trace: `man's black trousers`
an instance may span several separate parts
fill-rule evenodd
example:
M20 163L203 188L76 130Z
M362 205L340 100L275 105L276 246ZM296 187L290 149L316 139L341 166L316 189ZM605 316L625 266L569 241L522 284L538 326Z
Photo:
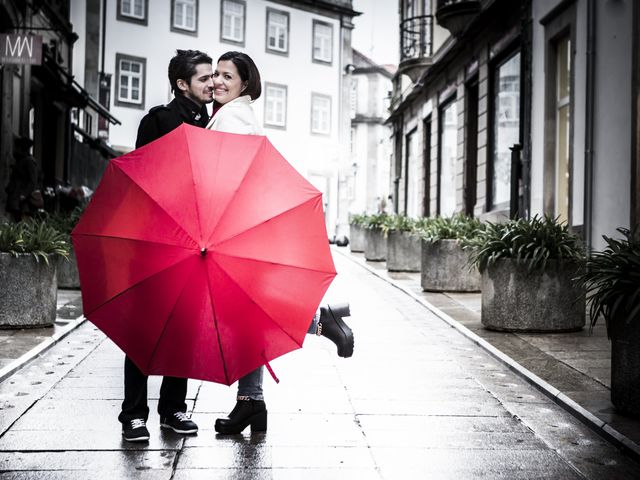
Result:
M124 372L124 400L122 404L122 411L118 418L120 422L124 423L136 418L148 419L149 409L147 402L147 383L148 377L140 371L131 359L127 356L125 359ZM170 416L179 411L186 412L186 405L185 401L187 390L187 379L181 378L164 376L162 382L158 407L158 412L161 417Z

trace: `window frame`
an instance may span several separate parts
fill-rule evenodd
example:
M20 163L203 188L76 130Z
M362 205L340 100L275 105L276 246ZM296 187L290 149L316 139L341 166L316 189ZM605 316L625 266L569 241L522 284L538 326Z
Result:
M220 42L223 43L231 44L243 47L245 46L246 36L246 26L247 6L245 0L221 0L220 5ZM237 40L232 38L228 38L224 36L224 7L226 3L233 3L237 4L242 5L243 9L242 22L242 40Z
M266 8L265 39L265 51L268 53L289 57L290 21L290 12L269 7ZM286 26L285 49L281 50L269 46L269 37L270 39L269 30L270 25L269 20L271 14L275 14L284 15L286 18Z
M313 92L311 92L311 99L310 132L311 134L326 137L331 136L332 132L332 97L329 95ZM318 131L314 130L313 122L314 118L314 107L316 99L327 99L329 103L328 114L328 131Z
M193 0L194 6L195 7L194 14L194 28L193 30L183 27L177 26L175 23L176 7L176 3L180 0L171 0L170 31L183 34L194 36L198 35L199 9L199 0Z
M145 108L146 80L146 75L147 71L146 66L147 61L146 58L133 56L125 54L116 53L116 63L115 67L116 75L114 105L122 107L134 108L144 110ZM140 103L132 102L134 101L121 100L120 95L120 81L121 73L120 64L123 60L140 63L142 67L142 71L140 87L141 92L140 99L141 99Z
M311 52L312 62L315 63L330 66L333 64L333 51L334 33L333 24L324 21L313 19L312 28L312 33ZM329 53L330 59L326 60L321 58L316 58L315 52L316 26L324 26L329 27L330 31L329 44Z
M438 106L438 143L437 154L436 203L436 215L449 215L456 212L458 207L457 200L456 177L456 172L458 159L457 150L458 147L457 140L459 128L458 119L459 112L457 95L453 94L442 100ZM455 108L454 117L456 122L455 131L456 140L454 146L455 155L452 167L454 175L454 190L453 194L454 206L453 212L447 213L443 213L443 184L442 180L443 176L443 155L444 137L445 111L450 108Z
M144 3L143 8L144 12L142 17L137 17L133 15L129 14L123 13L122 8L123 0L117 0L117 7L116 16L117 20L122 21L133 23L146 26L148 25L148 18L149 0L140 0ZM133 2L136 0L130 0Z
M288 94L288 89L287 85L268 82L265 82L264 87L265 98L264 103L264 114L263 123L265 127L269 128L273 128L282 130L286 130L287 124L287 116ZM269 96L268 94L269 88L278 88L284 90L284 103L283 107L284 115L284 119L283 124L272 123L268 121L268 104Z
M576 14L575 5L568 5L565 9L555 14L552 18L546 16L542 23L545 29L545 114L543 181L543 212L555 217L556 207L556 185L557 153L558 149L557 138L557 47L559 40L568 39L570 47L568 54L571 67L569 82L569 103L568 163L567 168L569 174L568 185L568 200L567 223L572 231L580 232L584 223L584 215L581 222L574 219L574 186L575 178L574 148L575 80L576 21Z
M488 87L489 91L487 98L488 121L487 128L487 154L486 189L485 208L486 212L505 211L510 211L511 199L506 200L499 203L495 203L494 194L494 183L495 161L494 157L495 139L496 130L495 129L495 100L496 92L495 90L496 74L498 70L516 56L520 55L519 64L519 90L518 143L522 146L523 124L523 50L518 42L503 51L500 55L497 55L489 65L489 83Z

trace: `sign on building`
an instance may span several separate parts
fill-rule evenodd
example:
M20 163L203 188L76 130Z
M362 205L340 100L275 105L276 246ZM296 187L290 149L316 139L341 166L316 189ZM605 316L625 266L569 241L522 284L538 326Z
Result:
M19 64L40 65L42 61L42 36L38 35L16 34L0 34L0 64Z

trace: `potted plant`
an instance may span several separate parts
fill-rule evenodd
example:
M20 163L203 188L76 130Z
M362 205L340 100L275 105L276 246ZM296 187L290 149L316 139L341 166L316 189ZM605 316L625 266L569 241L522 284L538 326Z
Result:
M350 236L349 243L351 252L364 252L365 234L365 228L364 226L367 220L367 215L363 213L364 214L354 214L350 215L349 226L350 224Z
M0 327L7 328L39 327L52 325L56 317L56 304L57 294L55 257L68 257L69 245L65 240L65 236L44 221L26 220L18 223L5 223L0 226L0 299Z
M463 214L456 214L450 217L435 217L423 223L418 233L421 238L421 288L426 291L443 291L474 292L480 290L480 275L476 268L470 268L470 252L463 248L464 242L474 237L483 228L483 224L478 220Z
M592 329L601 315L604 319L608 336L611 341L611 401L620 411L637 417L640 416L640 241L633 239L628 229L618 228L624 239L615 239L604 236L607 246L603 251L593 252L587 261L585 270L580 279L582 284L586 289L587 301L589 305L590 323Z
M58 288L67 289L80 289L80 284L77 263L70 237L71 232L79 220L84 210L82 207L77 207L69 213L59 213L52 215L46 217L46 222L65 236L65 240L69 246L69 252L68 259L58 256L56 260L57 264L57 284Z
M490 223L473 238L465 243L473 248L472 261L481 273L481 321L486 328L502 331L537 332L564 332L580 330L585 325L585 289L573 281L584 266L584 249L578 238L568 230L567 226L556 218L535 216L531 219L515 219L502 223Z
M387 238L387 245L386 266L389 271L420 272L420 239L416 232L416 226L421 221L404 215L389 215L382 226L383 233Z
M386 239L382 229L383 226L388 220L389 215L385 213L376 214L368 215L364 224L365 230L365 240L364 251L365 259L369 261L386 261L387 246Z

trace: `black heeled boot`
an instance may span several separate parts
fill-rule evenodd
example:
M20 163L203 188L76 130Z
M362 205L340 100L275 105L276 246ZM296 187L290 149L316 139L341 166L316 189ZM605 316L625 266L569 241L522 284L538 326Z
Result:
M264 400L255 400L247 398L239 398L235 406L227 418L218 418L215 423L215 431L221 434L237 434L242 432L250 424L252 432L261 432L267 430L267 412Z
M321 315L318 325L318 334L326 337L336 344L339 357L347 358L353 355L354 341L353 332L343 320L341 317L350 316L350 307L348 303L340 304L329 305L320 308Z

